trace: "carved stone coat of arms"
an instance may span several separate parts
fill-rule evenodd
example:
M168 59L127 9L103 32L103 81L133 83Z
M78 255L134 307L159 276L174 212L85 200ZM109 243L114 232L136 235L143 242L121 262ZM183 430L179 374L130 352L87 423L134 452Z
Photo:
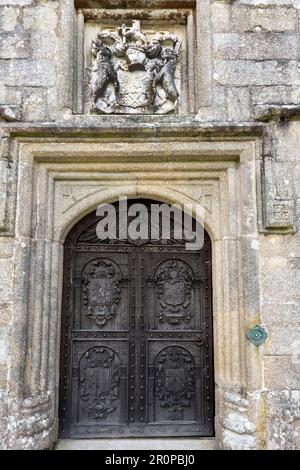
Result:
M165 114L175 112L178 105L179 93L175 78L177 66L181 51L182 43L176 35L166 32L156 33L150 37L141 31L140 21L134 20L131 28L124 25L116 31L103 30L98 33L96 40L92 42L91 52L92 58L92 65L90 73L90 112L97 114Z

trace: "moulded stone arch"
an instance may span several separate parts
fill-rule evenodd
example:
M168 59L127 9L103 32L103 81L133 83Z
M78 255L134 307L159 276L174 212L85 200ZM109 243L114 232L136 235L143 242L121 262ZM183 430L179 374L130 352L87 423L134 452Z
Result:
M161 204L165 203L183 206L185 204L195 204L195 201L187 195L185 197L173 189L164 190L163 188L157 188L147 188L147 190L135 191L130 192L125 188L116 188L112 193L111 189L103 190L99 193L93 194L82 201L74 205L71 210L66 213L64 223L62 226L55 227L54 239L59 240L59 242L64 243L66 237L73 227L87 214L96 210L99 205L112 204L118 200L118 198L124 196L124 191L129 199L150 199L156 201ZM218 239L220 235L215 224L206 208L204 208L204 220L199 221L201 224L208 233L212 240ZM193 216L195 216L195 211L193 211Z

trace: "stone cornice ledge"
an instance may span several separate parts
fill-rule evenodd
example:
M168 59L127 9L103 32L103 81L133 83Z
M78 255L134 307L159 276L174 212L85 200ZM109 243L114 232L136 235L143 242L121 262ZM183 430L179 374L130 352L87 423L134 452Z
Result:
M76 118L59 122L37 123L2 123L0 129L4 130L6 136L17 137L21 136L28 137L43 137L72 138L81 137L82 139L96 136L100 139L105 137L118 138L121 136L128 137L153 138L153 136L159 137L175 137L182 138L187 137L236 138L263 137L267 129L266 124L252 122L246 123L242 123L213 122L204 124L189 118L159 118L150 116L145 118L126 116L117 118L104 116L96 119L94 117Z

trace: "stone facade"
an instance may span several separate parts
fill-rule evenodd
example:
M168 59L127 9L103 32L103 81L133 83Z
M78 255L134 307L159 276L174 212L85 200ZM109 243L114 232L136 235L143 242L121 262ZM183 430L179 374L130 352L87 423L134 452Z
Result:
M0 448L49 449L57 439L60 324L60 311L62 291L63 243L69 230L100 203L114 201L121 195L150 198L171 203L203 200L205 207L205 224L213 244L214 332L216 398L216 437L218 447L228 449L300 449L300 97L299 0L125 0L0 0L0 339ZM177 113L161 116L153 114L123 116L90 114L86 105L86 39L102 20L115 28L121 19L140 21L149 28L155 22L163 28L165 23L183 39L182 72L178 89L181 101ZM247 330L261 324L269 334L267 342L257 347L246 338Z

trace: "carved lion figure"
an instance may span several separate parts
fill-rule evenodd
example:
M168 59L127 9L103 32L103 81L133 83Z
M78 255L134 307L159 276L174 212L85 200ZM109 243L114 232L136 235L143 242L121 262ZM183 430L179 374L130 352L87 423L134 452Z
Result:
M179 95L175 82L175 74L177 62L178 57L174 49L166 47L162 49L161 54L161 59L165 62L161 70L155 78L155 82L161 84L166 94L166 98L174 102L178 99Z
M96 59L95 64L92 70L91 77L91 96L92 106L95 107L98 99L104 95L106 89L109 82L113 83L117 92L119 86L117 76L112 60L112 53L109 47L103 45L99 40L98 42L93 44L93 48L92 51L93 55L96 55Z

